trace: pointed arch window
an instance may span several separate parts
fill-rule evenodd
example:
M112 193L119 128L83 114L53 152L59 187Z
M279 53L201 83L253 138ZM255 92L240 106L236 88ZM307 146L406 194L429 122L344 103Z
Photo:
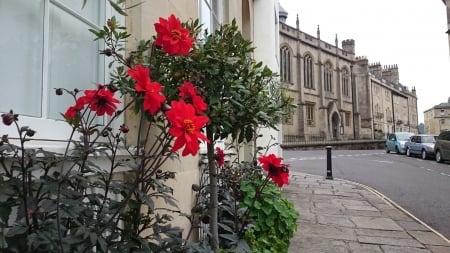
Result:
M291 83L292 83L291 78L291 54L289 49L287 46L283 46L280 50L280 77L282 82Z
M348 69L344 68L342 72L342 92L345 97L349 97L350 96L349 79L350 81L349 73Z
M310 89L314 89L313 76L313 60L311 56L310 55L306 55L304 58L304 70L303 68L304 76L304 87Z
M323 72L324 78L324 87L325 91L329 93L333 93L333 85L332 81L333 77L333 71L331 63L327 62L325 65L324 70L324 74Z

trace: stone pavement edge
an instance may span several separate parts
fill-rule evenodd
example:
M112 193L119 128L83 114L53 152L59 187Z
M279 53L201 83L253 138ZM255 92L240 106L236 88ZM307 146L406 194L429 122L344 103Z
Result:
M396 204L378 192L366 186L357 183L339 179L328 180L321 176L299 173L290 171L290 184L282 188L286 197L292 201L300 216L297 222L298 227L295 235L290 244L289 253L450 253L450 241L446 238L413 216Z

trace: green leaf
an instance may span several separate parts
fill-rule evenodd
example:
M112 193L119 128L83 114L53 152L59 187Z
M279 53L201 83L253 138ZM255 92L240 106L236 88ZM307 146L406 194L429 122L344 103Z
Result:
M109 0L109 2L115 11L116 11L120 14L126 16L127 16L127 15L119 5L115 3L111 0Z
M27 233L28 229L28 227L27 227L22 224L18 224L16 223L9 229L7 233L7 237L13 237L19 235L21 235Z
M238 243L234 251L234 252L239 253L248 253L252 252L252 251L246 240L242 239L238 241Z
M259 202L261 201L255 201L254 204L254 208L258 210L260 210L262 207L261 203Z

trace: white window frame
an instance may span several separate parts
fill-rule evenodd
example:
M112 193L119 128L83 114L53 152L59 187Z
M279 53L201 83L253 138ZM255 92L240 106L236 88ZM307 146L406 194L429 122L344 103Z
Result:
M50 150L58 152L63 150L66 145L66 141L69 139L72 128L67 122L60 120L49 119L47 111L48 106L48 94L57 94L49 92L48 79L48 51L46 48L43 53L42 88L43 92L41 105L42 109L42 113L41 117L35 117L31 116L19 115L18 126L28 126L36 132L28 146L43 147ZM45 15L44 20L44 36L48 38L49 32L49 25L50 20L49 16L50 3L78 18L84 22L99 29L101 28L81 16L58 0L44 0ZM106 23L106 19L114 15L122 25L126 20L112 8L107 0L102 0L106 2L104 6L100 11L104 14L99 18ZM13 140L18 138L17 128L14 125L6 126L0 123L0 135L6 135ZM103 77L104 83L108 83L109 75L108 65L109 63L105 58L104 65L104 70ZM112 127L117 128L123 123L123 116L120 116L114 123ZM48 48L48 39L44 39L43 47ZM92 41L96 38L92 33ZM66 108L61 108L62 114ZM104 118L105 122L108 120L108 116ZM120 104L118 110L124 106ZM121 99L117 93L116 98ZM69 99L69 95L64 95ZM80 5L83 3L80 0ZM1 114L7 112L0 112Z
M207 30L209 34L210 33L217 29L224 21L224 7L223 9L224 0L199 0L199 16L200 22L203 26L203 30Z

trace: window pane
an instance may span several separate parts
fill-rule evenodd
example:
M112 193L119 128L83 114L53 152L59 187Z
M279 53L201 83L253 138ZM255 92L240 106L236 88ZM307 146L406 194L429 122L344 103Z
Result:
M212 11L209 6L211 6L211 0L200 0L200 20L203 25L203 29L208 31L208 33L212 33L212 24L211 13Z
M76 12L82 16L95 24L99 25L102 20L99 19L101 18L99 15L100 9L100 5L102 1L97 0L93 1L91 0L87 0L84 7L83 6L83 1L81 0L61 0L57 1L60 2L64 5Z
M2 92L2 101L0 104L0 111L4 112L13 109L15 113L30 116L41 116L42 67L43 29L43 0L35 0L31 1L27 0L0 0L0 23L4 24L2 30L3 35L0 41L0 50L3 54L0 58L0 72Z
M51 6L50 13L49 59L49 71L48 75L49 81L49 88L48 93L49 106L48 110L49 118L56 119L61 119L60 113L65 111L66 108L75 102L66 96L56 96L54 92L54 88L63 87L70 90L77 88L81 90L95 88L96 82L104 83L103 76L103 67L104 69L103 58L97 53L100 49L99 42L93 40L95 36L88 31L89 27L84 23L55 6Z

